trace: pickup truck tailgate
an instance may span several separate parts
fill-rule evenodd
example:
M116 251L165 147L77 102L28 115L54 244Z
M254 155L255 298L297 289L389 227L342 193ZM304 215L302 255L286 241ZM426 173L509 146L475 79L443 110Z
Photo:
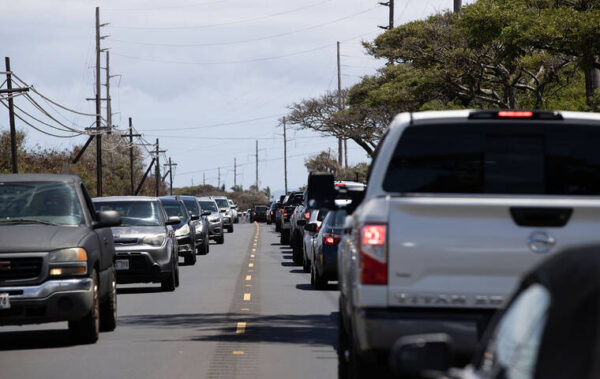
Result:
M600 243L600 200L575 198L455 197L410 197L389 197L388 256L388 306L421 307L432 307L497 308L503 305L516 285L520 276L547 255L575 245Z

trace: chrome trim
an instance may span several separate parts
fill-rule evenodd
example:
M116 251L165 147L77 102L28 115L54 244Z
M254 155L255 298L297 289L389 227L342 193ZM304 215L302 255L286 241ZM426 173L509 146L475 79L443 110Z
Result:
M22 300L40 298L45 298L57 292L82 291L91 291L92 282L92 278L82 278L79 279L49 280L37 286L12 286L10 287L6 286L0 287L0 293L5 292L23 291L23 294L19 295L10 295L9 300Z

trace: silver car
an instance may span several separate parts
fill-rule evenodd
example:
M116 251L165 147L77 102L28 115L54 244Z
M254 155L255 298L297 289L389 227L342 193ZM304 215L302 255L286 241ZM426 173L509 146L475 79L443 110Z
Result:
M199 197L197 199L200 206L203 211L211 212L211 214L206 216L209 224L209 238L217 242L217 244L224 244L224 236L222 216L216 203L211 197Z
M116 254L115 263L118 283L127 283L146 282L161 283L162 290L173 291L179 284L178 257L178 247L175 232L172 226L180 223L179 217L173 217L169 218L158 198L152 197L141 197L125 196L121 197L114 197L94 198L93 202L97 211L115 210L121 215L122 222L120 226L112 228Z
M234 219L233 212L226 196L211 196L210 198L215 201L217 205L222 216L223 222L223 226L229 233L233 233L233 225Z

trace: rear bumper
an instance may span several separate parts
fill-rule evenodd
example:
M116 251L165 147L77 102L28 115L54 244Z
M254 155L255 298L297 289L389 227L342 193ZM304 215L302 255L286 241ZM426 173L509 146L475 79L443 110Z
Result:
M79 279L49 280L37 286L26 286L4 287L0 288L0 293L9 293L10 309L0 310L0 325L16 325L77 320L85 316L91 310L93 301L92 288L92 279L88 278Z
M442 309L430 309L421 308L417 309L364 309L355 311L353 322L354 326L353 330L362 352L388 352L398 338L409 335L433 333L446 333L453 339L455 353L460 357L471 357L475 352L480 338L496 310L492 309L462 310Z

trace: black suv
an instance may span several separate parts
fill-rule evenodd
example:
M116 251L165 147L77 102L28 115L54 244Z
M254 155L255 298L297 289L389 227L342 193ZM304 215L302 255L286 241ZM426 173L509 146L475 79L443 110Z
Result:
M66 175L12 175L0 175L0 288L0 325L44 323L48 322L67 321L71 337L79 343L93 343L97 341L100 330L115 330L117 319L116 278L114 263L115 251L110 227L119 225L121 221L118 212L95 212L90 196L80 178Z

